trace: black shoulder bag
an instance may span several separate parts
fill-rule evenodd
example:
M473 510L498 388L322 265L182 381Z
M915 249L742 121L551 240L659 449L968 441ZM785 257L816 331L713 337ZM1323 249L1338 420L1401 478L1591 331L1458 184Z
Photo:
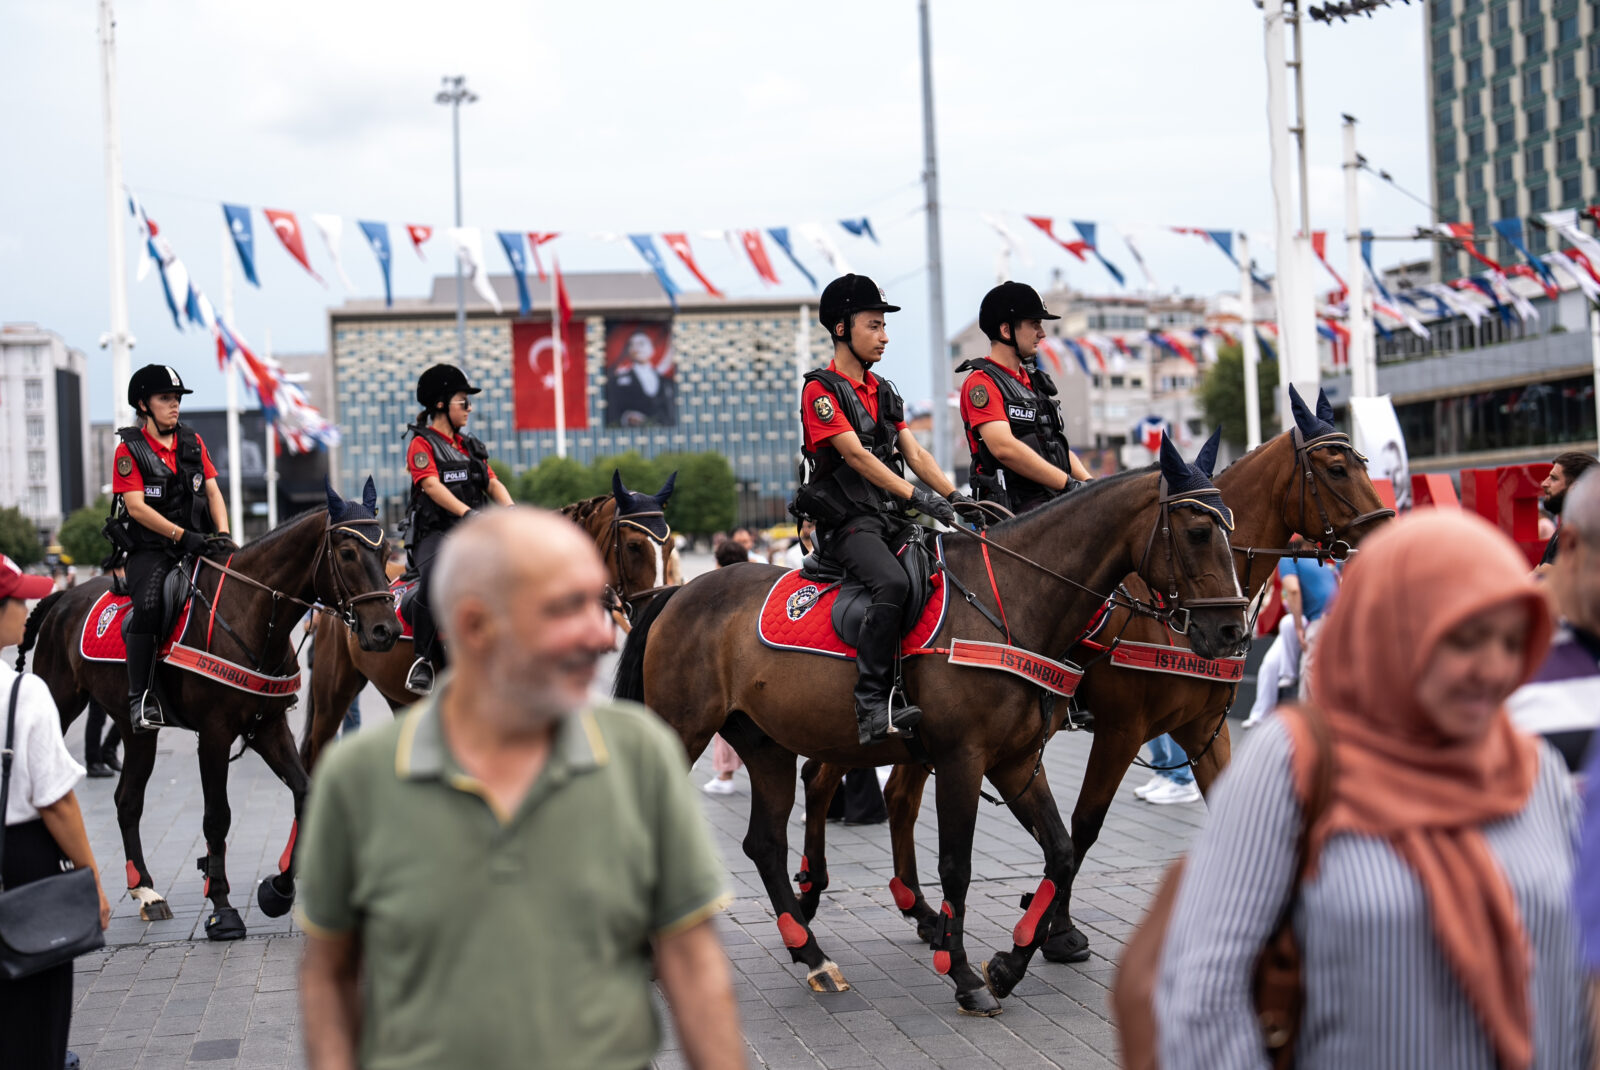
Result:
M93 870L77 868L6 890L0 877L0 977L14 981L45 970L105 945L99 917L99 891ZM18 674L10 691L4 751L0 751L0 860L3 865L5 832L4 817L8 801L14 752L15 719L22 676Z

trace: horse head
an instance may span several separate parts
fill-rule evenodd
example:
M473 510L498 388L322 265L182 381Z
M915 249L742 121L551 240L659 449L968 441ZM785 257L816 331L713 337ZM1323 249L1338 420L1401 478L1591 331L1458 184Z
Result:
M377 493L370 475L365 484L361 502L345 499L326 480L327 518L325 561L316 570L316 588L319 601L336 609L356 636L363 650L381 652L391 649L401 632L384 567L387 546L382 525L376 515Z
M1194 650L1203 657L1225 657L1235 654L1247 638L1245 603L1236 574L1228 534L1234 527L1233 515L1211 480L1222 430L1218 428L1203 446L1194 463L1187 462L1164 434L1159 456L1163 492L1156 527L1138 570L1151 589L1177 604L1173 609Z
M1284 513L1296 532L1315 542L1330 544L1342 542L1352 547L1379 524L1394 515L1379 498L1368 474L1365 458L1334 422L1334 412L1324 390L1319 392L1314 413L1291 383L1288 390L1297 432L1296 448L1297 477L1290 482L1291 494Z
M632 491L625 486L619 471L614 470L612 484L614 540L607 564L611 571L614 588L625 601L637 594L667 585L668 562L675 548L663 511L674 490L677 471L673 472L655 494Z

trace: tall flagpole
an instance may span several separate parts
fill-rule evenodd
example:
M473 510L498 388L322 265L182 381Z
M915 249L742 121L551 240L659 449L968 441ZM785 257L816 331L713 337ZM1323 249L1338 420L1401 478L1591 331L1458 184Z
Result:
M932 410L933 455L939 468L947 474L953 472L949 398L952 372L946 340L942 270L942 254L931 62L931 33L928 0L919 1L922 102L923 106L924 173L930 337L933 403Z
M263 405L265 432L265 474L267 505L267 530L275 529L279 521L277 485L277 438L275 421L267 411L267 406ZM272 363L272 343L270 327L263 332L263 360L270 369Z
M559 263L553 260L553 268L551 272L551 332L554 374L557 456L564 459L567 455L566 422L564 380L564 350L560 317L559 286Z
M228 359L223 370L226 384L226 421L228 464L230 533L237 539L243 539L242 446L239 414L238 359L236 355ZM223 317L230 327L234 321L232 256L234 252L230 230L225 219L221 230L222 251Z
M100 31L103 86L103 108L111 327L100 343L111 350L111 384L113 392L113 427L132 424L132 414L126 398L131 372L131 350L134 342L129 329L126 277L125 233L123 219L125 196L122 179L119 120L116 93L115 46L115 22L112 0L100 0Z
M1362 255L1359 216L1359 182L1360 158L1356 148L1355 119L1345 114L1343 126L1345 217L1349 273L1347 301L1350 333L1349 358L1352 397L1369 397L1377 395L1375 350L1364 261Z
M1246 426L1246 448L1251 451L1261 444L1262 437L1258 368L1259 362L1259 347L1255 329L1254 288L1251 259L1247 235L1241 232L1237 237L1237 246L1240 263L1241 336Z

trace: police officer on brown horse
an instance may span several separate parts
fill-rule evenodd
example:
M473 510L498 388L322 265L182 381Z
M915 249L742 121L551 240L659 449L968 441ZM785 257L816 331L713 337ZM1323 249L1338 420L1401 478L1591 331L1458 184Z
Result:
M486 444L463 429L470 418L471 396L480 393L457 366L441 363L424 370L417 383L416 397L423 410L416 423L408 428L407 466L412 482L409 510L409 535L412 558L420 573L419 592L409 607L416 658L405 681L408 690L425 696L432 690L436 669L445 667L445 653L430 611L430 573L442 539L461 518L490 502L511 506L510 494L491 469Z
M870 597L857 644L858 683L853 697L862 745L916 726L921 710L900 701L891 712L904 606L910 594L910 583L895 553L911 530L903 504L940 521L955 521L951 500L971 501L959 493L906 427L903 402L892 383L872 373L888 344L885 315L898 310L870 278L850 273L831 282L821 294L818 317L834 342L834 359L827 367L807 373L802 396L803 445L802 484L795 497L796 512L816 523L819 548L867 587ZM915 487L902 476L906 466L939 494Z
M138 425L119 429L113 460L113 511L104 531L124 557L124 573L132 602L126 636L130 721L135 731L165 727L168 722L153 684L156 652L162 620L162 594L165 579L182 556L211 552L230 553L239 549L229 535L229 520L209 453L197 432L178 421L182 396L191 393L171 366L151 364L138 369L131 377L127 397L139 418Z
M1043 321L1061 318L1050 313L1037 292L1026 284L1007 281L990 290L980 305L979 326L992 343L989 355L964 362L956 369L971 371L961 388L961 415L971 455L971 483L976 497L1019 513L1039 506L1090 475L1068 445L1056 400L1056 386L1036 364L1039 346L1045 335Z

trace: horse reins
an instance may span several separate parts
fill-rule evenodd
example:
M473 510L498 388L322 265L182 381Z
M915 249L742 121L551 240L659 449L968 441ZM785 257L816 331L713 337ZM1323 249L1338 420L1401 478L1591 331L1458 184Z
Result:
M626 616L633 603L650 598L673 586L664 584L629 593L627 572L622 556L622 527L627 526L642 532L663 549L662 564L664 573L667 555L665 548L671 536L669 527L666 535L659 536L646 525L636 522L642 519L661 518L664 528L666 524L663 510L638 511L624 514L615 510L609 524L611 544L605 556L609 563L613 560L616 575L620 589L607 586L607 593L611 599L606 602L608 609L619 609Z

